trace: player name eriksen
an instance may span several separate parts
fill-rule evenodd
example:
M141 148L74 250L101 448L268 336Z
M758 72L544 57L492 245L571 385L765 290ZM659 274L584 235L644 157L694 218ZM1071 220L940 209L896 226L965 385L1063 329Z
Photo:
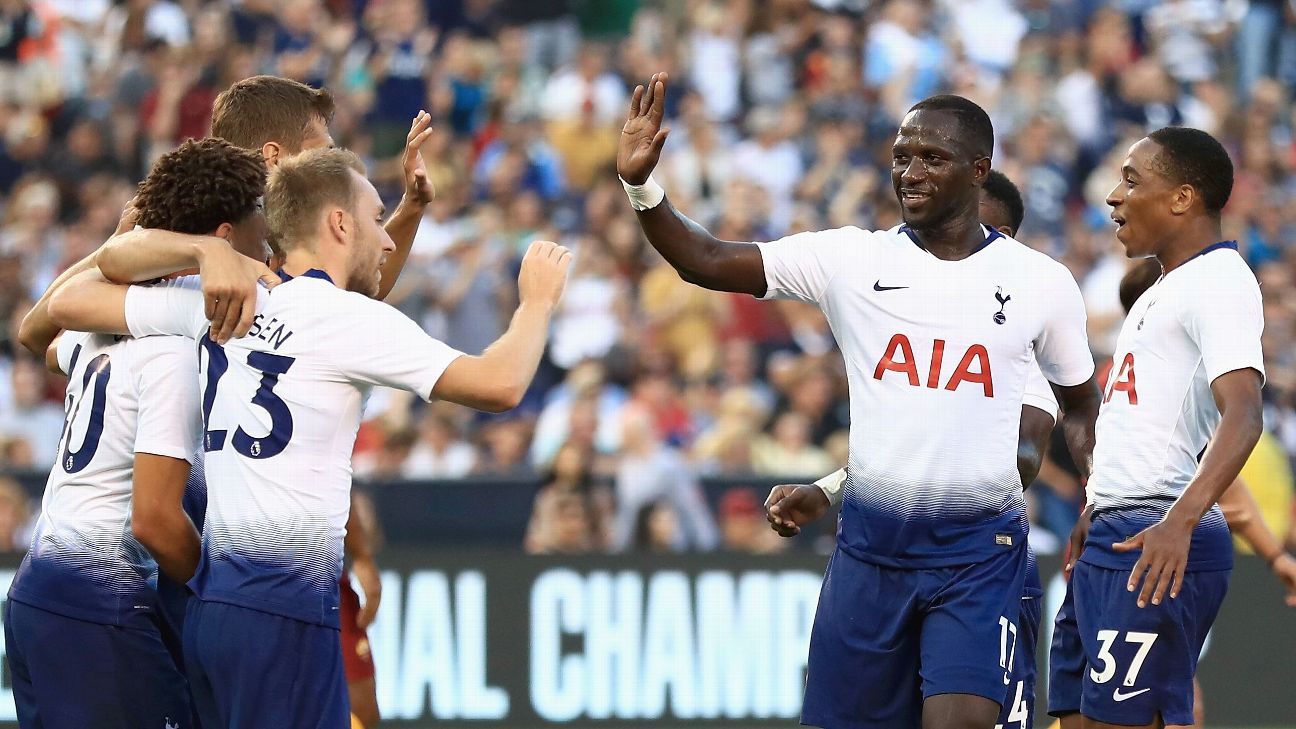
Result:
M293 330L286 330L286 325L273 316L265 323L263 314L257 314L254 319L254 323L246 336L255 338L268 343L277 351L293 334Z

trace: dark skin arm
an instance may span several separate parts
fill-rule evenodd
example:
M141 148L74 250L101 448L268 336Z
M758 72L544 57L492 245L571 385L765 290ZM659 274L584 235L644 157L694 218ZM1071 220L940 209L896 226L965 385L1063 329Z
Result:
M1028 488L1037 478L1055 422L1053 414L1032 406L1024 405L1021 412L1017 458L1017 464L1023 488Z
M199 561L201 546L199 533L183 508L183 496L191 465L186 460L142 453L135 455L132 502L132 530L138 541L150 551L163 573L176 582L184 584L193 576Z
M1117 552L1143 550L1130 575L1127 590L1132 592L1139 588L1138 607L1159 604L1167 592L1171 598L1177 597L1183 582L1193 530L1203 516L1220 498L1237 477L1262 433L1261 377L1257 371L1249 368L1225 373L1211 382L1211 390L1222 418L1202 458L1196 475L1180 497L1161 521L1127 540L1112 545Z
M1096 438L1095 433L1096 420L1101 401L1101 392L1093 376L1088 381L1080 385L1066 387L1050 384L1063 410L1062 425L1069 450L1083 481L1088 479L1092 469L1092 454ZM1088 534L1091 517L1091 509L1087 507L1075 526L1069 539L1068 554L1064 572L1069 575L1079 557Z
M683 280L707 289L763 296L767 290L761 253L754 244L720 241L699 225L678 212L666 199L653 208L637 212L640 224L649 242L680 275ZM667 73L658 73L653 76L647 87L636 86L619 144L617 162L618 175L631 185L643 185L659 161L669 130L662 128Z

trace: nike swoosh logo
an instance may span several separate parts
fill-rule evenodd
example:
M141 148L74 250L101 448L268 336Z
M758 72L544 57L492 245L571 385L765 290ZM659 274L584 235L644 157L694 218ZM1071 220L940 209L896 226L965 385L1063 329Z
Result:
M1113 700L1117 702L1122 702L1152 690L1149 687L1141 690L1132 692L1127 694L1122 694L1120 689L1118 688L1113 691Z
M880 279L874 283L874 290L879 292L886 291L905 289L910 288L907 286L884 286L880 285Z

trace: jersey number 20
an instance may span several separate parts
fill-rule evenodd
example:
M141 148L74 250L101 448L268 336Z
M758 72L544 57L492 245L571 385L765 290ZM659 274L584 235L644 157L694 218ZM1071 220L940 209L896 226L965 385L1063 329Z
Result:
M293 434L293 419L287 405L274 391L280 376L286 373L295 362L295 358L264 352L254 351L248 353L247 364L262 373L260 385L251 402L265 410L271 417L270 432L264 436L250 436L240 425L231 440L234 450L245 457L256 459L266 459L279 454L285 449ZM224 349L213 342L207 334L199 341L208 356L206 384L203 396L204 448L205 452L220 451L226 446L227 430L207 430L219 380L228 369L229 363Z

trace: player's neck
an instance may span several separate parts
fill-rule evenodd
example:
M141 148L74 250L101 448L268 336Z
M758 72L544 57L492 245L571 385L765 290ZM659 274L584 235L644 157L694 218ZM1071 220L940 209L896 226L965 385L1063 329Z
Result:
M910 229L914 231L922 245L933 255L942 260L955 261L967 258L984 245L986 235L975 215L971 216L956 216L945 221L927 226L909 225Z
M1219 220L1203 219L1195 225L1188 227L1176 235L1156 257L1161 264L1164 275L1177 268L1193 258L1206 248L1224 239Z
M281 268L288 276L298 277L313 269L320 270L327 274L334 285L345 289L346 285L345 267L324 260L316 254L308 250L296 249L288 252Z

